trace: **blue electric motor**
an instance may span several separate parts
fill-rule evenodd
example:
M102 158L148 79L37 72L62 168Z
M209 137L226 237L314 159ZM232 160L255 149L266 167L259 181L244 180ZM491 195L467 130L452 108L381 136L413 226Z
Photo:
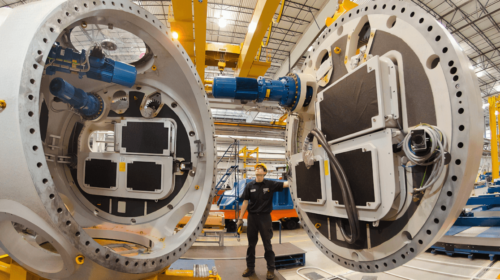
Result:
M137 70L134 66L124 63L115 61L104 56L100 47L96 47L90 54L88 64L85 64L86 58L86 52L84 49L80 54L71 49L65 48L55 44L51 49L46 64L49 65L46 69L46 74L51 75L55 74L55 72L61 72L68 73L77 72L81 78L86 75L89 78L110 83L114 83L128 87L132 87L135 83L137 74Z
M61 78L54 78L49 85L49 89L52 94L60 99L65 103L69 104L75 108L83 116L88 119L94 119L98 117L102 114L103 110L103 101L96 95L90 94L86 92L81 89L76 88Z
M289 107L294 110L301 95L301 83L299 77L295 75L282 77L277 80L272 80L261 77L257 79L250 78L230 77L215 77L213 82L212 93L215 98L222 98L246 100L256 100L257 102L261 102L265 100L278 101L281 106L285 107ZM307 87L306 98L303 105L304 107L308 106L312 98L313 92L312 87Z

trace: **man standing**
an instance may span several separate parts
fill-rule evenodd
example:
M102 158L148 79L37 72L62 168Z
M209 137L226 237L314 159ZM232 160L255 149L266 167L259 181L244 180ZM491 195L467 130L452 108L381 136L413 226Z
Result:
M265 250L265 257L268 270L266 279L274 279L275 259L275 255L272 249L271 240L273 235L272 222L271 216L273 192L281 191L289 186L288 182L280 182L265 180L264 177L267 173L267 165L260 163L255 166L256 180L248 183L242 195L243 202L239 219L237 223L237 228L243 225L243 217L248 207L247 229L248 245L246 260L247 262L247 267L242 276L249 277L255 273L255 250L258 240L259 231L263 242Z

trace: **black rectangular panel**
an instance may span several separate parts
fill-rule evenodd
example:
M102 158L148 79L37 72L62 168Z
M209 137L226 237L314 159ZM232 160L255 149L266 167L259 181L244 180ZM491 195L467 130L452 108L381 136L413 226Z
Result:
M127 187L137 191L148 191L153 192L157 189L161 189L162 170L162 166L157 164L153 162L145 162L135 161L137 162L127 164Z
M360 149L358 149L335 155L343 169L349 182L356 206L366 206L366 202L374 202L375 198L373 176L372 157L370 151L364 152ZM344 205L344 203L340 187L337 179L334 173L330 172L332 192L332 200L338 200L340 205Z
M326 135L327 141L334 140L372 127L372 117L379 115L375 71L367 72L367 66L364 66L329 88L323 91L323 99L320 103L321 131Z
M85 162L85 170L84 183L92 187L103 188L107 188L116 187L117 167L117 163L111 161L111 160L92 159Z
M122 147L126 148L126 152L133 153L163 154L163 149L168 149L169 129L164 127L164 123L154 122L128 122L127 125L122 127Z
M317 202L318 199L322 199L321 186L321 172L319 162L315 162L308 170L304 162L300 162L295 168L297 183L297 198L301 198L301 201L312 202Z

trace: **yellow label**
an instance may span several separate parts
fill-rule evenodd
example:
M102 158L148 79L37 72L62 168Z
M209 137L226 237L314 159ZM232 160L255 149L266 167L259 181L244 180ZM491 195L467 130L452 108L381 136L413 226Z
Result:
M266 98L269 98L271 90L269 89L267 89L266 94Z
M329 165L327 160L324 161L325 176L328 176L329 174Z
M125 172L126 170L126 163L124 162L120 162L119 165L119 171L121 172Z

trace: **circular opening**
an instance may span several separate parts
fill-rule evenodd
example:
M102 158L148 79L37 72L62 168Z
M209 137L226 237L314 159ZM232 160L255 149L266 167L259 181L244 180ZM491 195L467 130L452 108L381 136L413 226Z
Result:
M447 194L447 196L451 197L452 196L452 192L450 191L448 191Z
M413 17L415 14L413 11L410 15L410 17Z
M440 57L435 54L432 54L427 60L426 64L427 68L432 69L436 68L440 61Z
M446 210L446 206L444 205L442 205L441 208L442 211L445 211Z
M459 142L458 145L459 148L463 148L463 143L461 142Z
M462 92L460 91L459 90L456 94L457 97L461 97L462 96Z
M33 151L37 151L38 149L38 147L36 146L34 146L32 147Z
M431 235L432 232L430 230L426 230L426 233L429 235Z
M402 234L403 239L405 240L404 243L407 244L411 242L412 238L411 233L410 233L407 231L403 231Z
M459 128L460 131L463 131L465 129L464 125L460 125Z
M439 223L439 219L435 218L434 221L437 225Z
M445 48L443 48L442 52L445 53L447 53L448 49L446 46Z
M462 108L461 107L458 111L459 114L463 114L464 113L464 109Z
M390 28L394 27L394 26L396 23L397 17L395 16L391 16L387 21L387 27Z
M410 252L412 252L413 254L414 250L413 248L412 248L410 248Z
M424 241L420 240L417 242L422 245L424 243L422 242Z
M450 70L451 75L452 74L455 74L457 72L457 68L456 67L452 67Z
M402 8L401 11L401 13L404 13L405 12L405 8Z
M458 81L459 80L459 76L457 75L456 74L453 78L453 81Z
M419 21L420 25L421 24L425 21L424 20L422 17Z
M457 181L457 176L452 176L452 181Z
M428 30L428 32L432 31L433 27L431 26L429 26L427 30Z
M103 48L107 58L126 63L136 62L146 54L146 46L143 40L128 31L114 27L110 28L111 26L99 24L88 24L87 28L74 28L70 34L70 41L77 51L88 50L97 41Z
M386 8L386 4L384 4L382 8L383 9L385 9Z
M461 160L459 159L458 159L454 162L458 165L462 164L461 163Z
M440 41L441 37L442 36L436 36L435 41Z
M396 6L394 4L391 9L394 10L396 9Z

